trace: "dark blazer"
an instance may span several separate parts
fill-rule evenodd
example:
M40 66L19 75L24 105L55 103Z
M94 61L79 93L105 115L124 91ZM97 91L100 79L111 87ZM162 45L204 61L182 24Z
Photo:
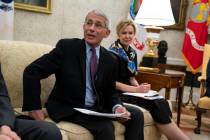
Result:
M206 78L206 91L205 96L206 96L210 97L210 58L207 65L206 73L207 77Z
M24 91L24 97L23 110L27 111L39 109L41 108L40 96L41 88L40 80L47 77L52 74L55 74L56 78L56 81L53 89L46 104L46 107L50 117L55 121L59 121L66 117L72 115L75 111L72 109L75 107L84 107L85 102L86 78L86 48L85 41L80 39L63 39L58 42L55 49L54 49L49 53L36 60L25 69L23 77ZM101 47L100 52L99 64L97 73L96 78L96 87L98 99L99 102L97 107L98 111L105 112L111 112L112 107L117 104L121 104L119 97L115 89L116 73L117 71L116 60L105 48Z
M15 117L12 106L11 105L10 100L8 96L8 92L6 87L2 74L0 69L0 126L2 125L6 125L12 127L10 128L14 128L15 118Z

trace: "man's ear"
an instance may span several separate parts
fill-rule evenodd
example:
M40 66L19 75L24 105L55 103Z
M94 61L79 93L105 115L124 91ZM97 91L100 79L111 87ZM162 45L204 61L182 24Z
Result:
M107 29L104 37L107 38L110 34L111 31L108 29Z

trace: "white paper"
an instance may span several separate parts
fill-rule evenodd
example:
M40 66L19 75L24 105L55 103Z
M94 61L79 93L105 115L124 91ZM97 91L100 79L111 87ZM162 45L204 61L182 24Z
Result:
M115 114L113 113L102 113L90 110L81 108L73 108L76 110L80 112L88 115L99 116L103 117L112 118L123 117L123 115L124 113Z
M159 95L157 91L151 90L150 90L146 93L135 93L127 92L122 94L126 95L133 96L142 98L150 100L159 99L163 99L164 97Z

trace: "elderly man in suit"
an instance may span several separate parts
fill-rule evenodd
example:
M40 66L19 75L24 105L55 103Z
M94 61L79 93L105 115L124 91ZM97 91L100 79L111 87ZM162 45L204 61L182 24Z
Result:
M0 140L48 140L60 140L63 138L62 137L59 130L54 124L40 121L30 120L19 119L15 118L15 116L12 107L10 103L10 99L9 99L7 90L2 74L0 69Z
M106 15L101 10L93 10L88 13L83 24L84 35L84 39L63 39L59 41L54 49L48 54L46 54L33 62L25 69L23 78L24 86L24 98L23 111L30 111L29 115L38 120L44 119L44 115L41 109L40 96L40 80L47 77L52 74L55 74L56 78L55 85L46 104L46 107L49 115L55 122L64 121L69 121L80 125L88 129L93 135L95 140L114 140L114 128L111 120L107 118L90 116L81 113L74 110L75 107L88 109L101 112L114 113L123 113L125 117L117 119L124 124L126 128L125 137L126 140L143 140L143 113L136 108L126 107L123 106L115 89L115 83L117 75L117 61L107 50L100 45L101 41L110 34L109 26L109 21Z

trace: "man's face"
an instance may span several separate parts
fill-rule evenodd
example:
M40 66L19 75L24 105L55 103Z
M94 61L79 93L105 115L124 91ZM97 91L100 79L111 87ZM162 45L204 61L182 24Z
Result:
M94 13L89 13L86 18L86 20L83 26L84 34L84 38L87 43L92 47L96 47L96 46L100 45L101 41L102 41L102 39L108 36L110 32L105 25L105 18L101 16L99 16Z

